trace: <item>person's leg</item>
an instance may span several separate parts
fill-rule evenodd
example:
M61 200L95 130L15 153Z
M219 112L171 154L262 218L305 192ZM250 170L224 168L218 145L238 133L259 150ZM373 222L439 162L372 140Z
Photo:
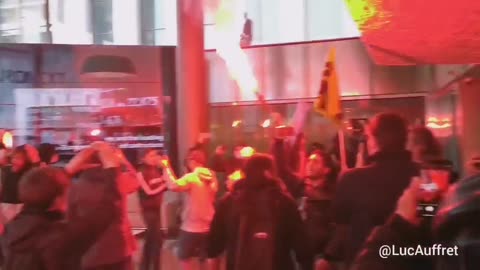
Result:
M194 261L195 253L195 245L196 247L195 238L195 234L190 232L180 231L178 242L178 256L182 270L194 270L195 268L195 259Z
M152 268L154 270L160 270L161 268L161 251L163 244L163 239L161 227L161 221L160 208L156 209L155 208L152 215L153 217L151 234L152 240L151 250Z
M140 266L140 270L149 270L150 261L150 257L152 240L151 234L152 230L150 219L150 211L142 207L142 215L146 228L145 234L144 237L144 242Z
M160 223L160 210L156 208L147 208L143 210L143 215L144 219L147 229L145 235L144 241L143 255L141 265L141 270L160 270L160 254L162 242Z
M198 249L199 265L199 269L202 270L206 270L208 269L207 258L208 237L208 233L200 233L202 234L198 234Z

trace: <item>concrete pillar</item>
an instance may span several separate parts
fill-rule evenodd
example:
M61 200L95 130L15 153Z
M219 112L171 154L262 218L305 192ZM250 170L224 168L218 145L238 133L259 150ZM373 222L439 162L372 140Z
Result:
M178 45L177 58L177 103L177 109L178 153L181 161L182 161L188 148L195 145L200 133L207 133L209 128L207 79L206 64L204 49L203 1L195 0L177 0Z
M182 164L188 149L195 144L200 134L208 132L209 127L208 104L208 96L206 74L206 66L204 48L203 1L197 0L177 0L178 44L176 58L176 73L177 91L174 93L170 93L176 106L173 106L175 111L173 115L176 115L176 134L172 133L171 143L176 144L177 155L170 155L173 158L177 157L177 163L181 169L176 173L184 173ZM179 193L167 192L164 197L163 208L164 217L163 226L174 228L179 207ZM175 125L168 125L174 129Z
M472 156L480 154L480 117L479 119L480 111L480 79L466 79L460 83L459 91L460 97L458 107L458 127L460 144L462 151L462 156L464 164L470 160Z

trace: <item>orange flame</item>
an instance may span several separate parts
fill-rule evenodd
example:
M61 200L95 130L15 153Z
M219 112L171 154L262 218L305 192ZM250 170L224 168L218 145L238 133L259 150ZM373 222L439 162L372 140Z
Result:
M13 137L12 133L11 133L7 131L7 132L4 133L2 137L2 143L6 146L4 147L11 148L13 147Z
M239 120L235 120L232 124L232 128L233 126L234 128L239 126L240 125L242 121Z
M246 10L245 5L245 0L220 0L216 13L216 50L218 55L224 60L230 75L237 84L243 93L252 92L258 96L259 94L259 87L248 58L247 56L240 46L240 37L243 32L244 14Z

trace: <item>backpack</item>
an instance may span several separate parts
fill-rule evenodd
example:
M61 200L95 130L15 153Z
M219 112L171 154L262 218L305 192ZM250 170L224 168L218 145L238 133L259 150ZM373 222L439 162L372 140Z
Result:
M276 211L278 208L278 200L271 190L250 192L250 194L243 194L239 196L238 200L235 204L237 209L236 213L239 215L239 224L237 238L237 244L235 258L235 265L234 270L274 270L275 231L276 223Z
M51 242L55 236L54 232L52 236L52 229L56 227L55 224L39 223L35 235L29 235L32 239L23 247L9 248L3 245L6 244L2 242L2 245L3 252L9 252L3 254L4 256L1 270L46 270L47 268L44 257L45 251L45 247L49 248L48 242ZM30 244L35 244L32 246L27 246ZM42 232L45 236L41 236Z
M2 251L2 259L1 270L74 270L79 269L80 263L80 258L76 252L72 253L66 253L62 250L64 241L65 222L59 221L50 222L48 221L42 221L35 224L36 230L25 238L25 243L11 247L4 239L0 239Z

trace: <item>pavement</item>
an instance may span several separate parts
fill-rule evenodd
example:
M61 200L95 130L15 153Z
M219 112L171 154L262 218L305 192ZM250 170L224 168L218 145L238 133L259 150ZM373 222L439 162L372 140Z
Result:
M133 257L134 263L138 270L140 263L143 245L143 239L142 234L145 229L140 210L137 194L133 194L128 197L128 211L129 217L132 227L133 234L136 236L137 242L137 249ZM178 260L176 256L176 240L166 240L161 251L162 261L162 270L181 270ZM176 198L168 197L167 198L168 194L164 200L165 201L172 201ZM201 268L197 265L196 269L200 270ZM225 270L224 265L220 270Z

